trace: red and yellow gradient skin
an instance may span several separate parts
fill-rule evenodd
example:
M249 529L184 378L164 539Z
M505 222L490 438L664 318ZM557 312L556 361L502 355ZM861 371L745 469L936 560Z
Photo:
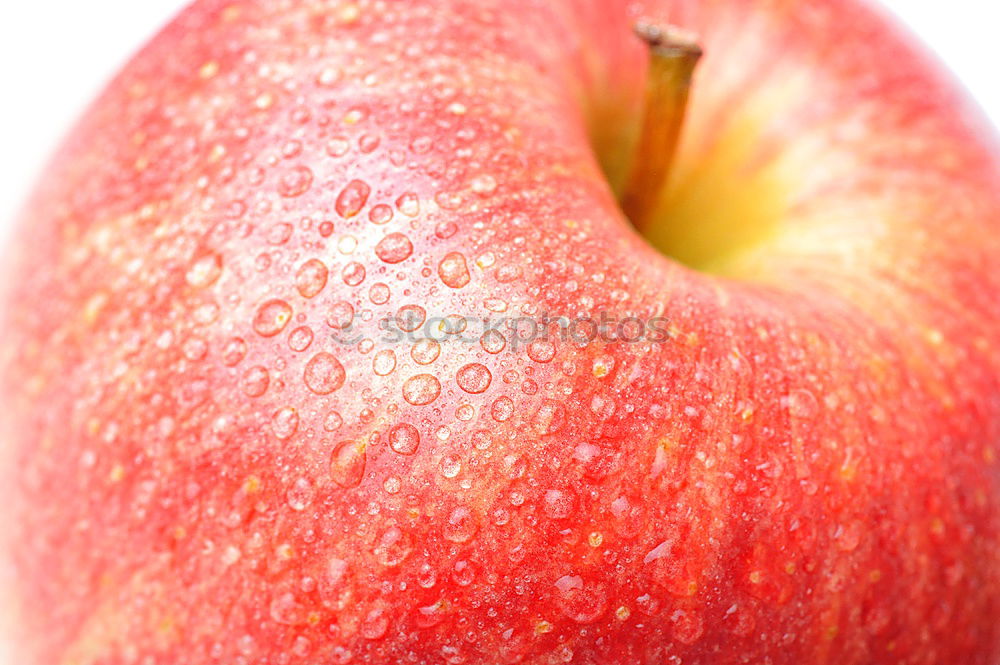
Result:
M21 665L394 664L995 664L1000 658L1000 177L994 139L941 71L872 10L847 0L572 1L568 0L209 2L188 9L129 64L82 120L56 157L27 208L8 272L3 328L4 527L14 579L9 594ZM673 177L658 221L636 234L616 205L639 129L647 54L629 27L641 16L691 29L705 48ZM520 339L532 326L524 320L481 337L483 318L534 319L664 319L665 336L636 342ZM404 325L448 316L439 341L387 342L379 324L387 315Z

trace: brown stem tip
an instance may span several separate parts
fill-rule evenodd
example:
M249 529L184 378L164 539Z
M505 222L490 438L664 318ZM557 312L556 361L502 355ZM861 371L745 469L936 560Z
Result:
M634 32L649 45L651 49L658 51L669 57L699 58L704 54L694 34L674 26L662 26L647 22L641 21L634 25Z

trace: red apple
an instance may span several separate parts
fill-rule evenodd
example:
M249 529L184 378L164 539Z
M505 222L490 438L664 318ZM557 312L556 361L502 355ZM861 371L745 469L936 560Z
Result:
M993 135L946 74L877 12L850 0L476 0L237 2L204 0L185 12L126 67L72 133L30 201L10 266L3 324L4 530L16 578L4 599L12 607L24 665L572 663L605 665L874 664L995 665L1000 657L1000 153Z

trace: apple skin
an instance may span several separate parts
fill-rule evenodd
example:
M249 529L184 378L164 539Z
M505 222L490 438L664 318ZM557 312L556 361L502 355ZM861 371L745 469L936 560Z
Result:
M634 6L618 1L207 2L188 9L125 68L70 135L28 205L7 272L3 328L4 527L19 664L244 663L942 664L1000 663L1000 232L1000 173L994 136L943 72L878 13L850 1L676 0ZM636 235L616 205L639 124L647 54L629 27L639 15L692 29L705 47L663 224ZM508 327L479 341L482 317L537 317L665 319L665 339L522 340ZM378 323L388 314L403 322L453 315L473 342L388 343Z

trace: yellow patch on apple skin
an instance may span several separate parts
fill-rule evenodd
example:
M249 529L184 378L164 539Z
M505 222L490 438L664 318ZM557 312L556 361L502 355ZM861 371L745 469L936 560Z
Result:
M554 628L553 624L548 621L544 620L540 620L536 622L534 629L534 633L540 636L551 632Z
M788 188L772 169L759 169L749 175L745 172L759 132L751 120L734 126L720 137L717 147L686 164L681 164L658 215L660 221L643 230L643 234L653 246L688 266L708 272L727 274L727 264L734 256L765 243L775 235L784 211L785 199L783 194Z
M218 62L213 60L205 63L200 67L198 73L200 78L205 80L213 78L219 73L220 67Z
M102 311L107 304L109 299L107 293L102 291L96 293L85 303L82 314L84 324L88 326L95 325Z
M746 277L747 263L742 258L764 247L778 235L797 187L796 170L779 150L783 137L769 134L771 120L783 109L792 108L815 93L815 83L810 83L807 73L798 68L771 76L739 99L720 98L711 83L710 63L694 87L686 125L682 131L681 144L668 186L654 221L640 231L655 248L689 266L710 273ZM739 109L721 116L708 110L713 108Z
M223 23L232 23L239 19L242 14L242 8L236 5L229 5L224 8L221 13L221 18Z

